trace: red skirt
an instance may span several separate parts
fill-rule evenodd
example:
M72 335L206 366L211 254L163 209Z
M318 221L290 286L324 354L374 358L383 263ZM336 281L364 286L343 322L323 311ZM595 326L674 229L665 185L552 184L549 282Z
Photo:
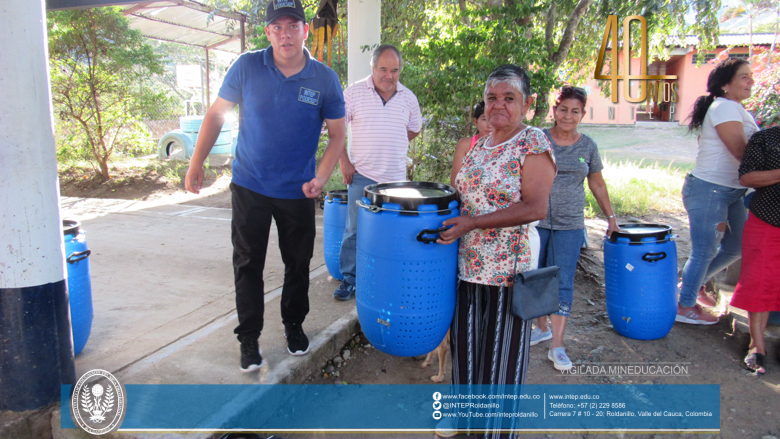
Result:
M780 277L778 273L780 266L780 228L770 225L750 214L745 224L742 241L742 260L740 277L731 301L732 306L751 312L757 312L780 311Z

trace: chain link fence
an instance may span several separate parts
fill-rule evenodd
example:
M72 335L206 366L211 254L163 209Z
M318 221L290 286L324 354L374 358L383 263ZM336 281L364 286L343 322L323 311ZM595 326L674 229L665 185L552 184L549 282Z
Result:
M204 115L208 107L206 102L213 102L216 98L230 64L239 54L220 52L212 50L210 54L209 64L208 91L206 85L206 73L205 52L200 55L190 53L183 56L173 56L170 63L166 64L166 72L162 75L156 75L143 82L139 87L148 87L157 92L163 92L166 97L151 104L142 118L144 124L155 142L165 134L179 128L179 118L185 116ZM188 81L177 77L177 66L188 66L189 73L200 72L197 76L189 75ZM199 87L193 86L197 82L201 83Z

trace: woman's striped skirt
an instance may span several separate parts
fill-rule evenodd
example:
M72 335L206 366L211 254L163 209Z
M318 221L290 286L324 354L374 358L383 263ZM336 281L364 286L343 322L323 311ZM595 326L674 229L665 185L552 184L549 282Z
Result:
M477 284L460 281L458 287L455 315L451 330L452 378L454 385L520 385L524 383L528 367L531 322L522 320L512 314L512 288ZM505 429L502 433L497 424L480 436L486 438L515 437ZM512 400L506 400L499 412L514 412ZM514 418L516 423L510 428L521 428L520 419ZM495 418L499 423L502 418Z

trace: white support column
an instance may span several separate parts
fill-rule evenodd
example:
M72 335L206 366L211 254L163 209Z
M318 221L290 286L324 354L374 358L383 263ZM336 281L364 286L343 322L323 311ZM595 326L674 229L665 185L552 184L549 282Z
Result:
M75 371L64 253L64 240L59 204L59 191L49 75L47 34L44 0L24 1L3 1L0 13L0 71L0 222L0 332L2 339L0 353L0 411L20 412L39 409L60 401L61 384L75 384Z
M43 0L3 2L1 12L0 41L5 41L0 46L0 158L0 230L0 289L36 286L65 280L63 239L59 205L59 191L49 75L47 34Z
M375 45L381 44L381 0L348 0L348 83L351 84L370 75L371 71L369 63L372 50ZM363 52L360 46L368 46L372 48Z

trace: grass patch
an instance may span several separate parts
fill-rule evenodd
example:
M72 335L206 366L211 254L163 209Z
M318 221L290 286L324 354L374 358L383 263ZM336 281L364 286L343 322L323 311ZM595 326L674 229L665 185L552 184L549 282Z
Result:
M628 126L624 127L620 126L615 127L580 125L578 129L592 138L597 143L602 159L617 162L627 161L644 166L647 166L654 162L663 167L669 167L688 172L695 166L695 159L697 147L696 135L688 133L688 128L684 126L669 126L662 128L652 128Z
M632 126L623 127L619 126L612 127L596 126L591 126L584 124L577 126L577 130L589 136L595 140L598 145L600 151L607 151L615 149L620 149L646 143L648 139L643 136L637 136L636 132L638 129Z
M686 172L673 166L663 166L654 162L646 165L642 162L636 163L630 161L618 162L605 161L602 173L607 184L609 194L613 209L619 216L640 216L657 213L666 213L675 214L683 211L681 192ZM603 215L595 199L590 191L586 190L586 197L585 216L594 217L598 213ZM585 185L587 190L587 181Z

